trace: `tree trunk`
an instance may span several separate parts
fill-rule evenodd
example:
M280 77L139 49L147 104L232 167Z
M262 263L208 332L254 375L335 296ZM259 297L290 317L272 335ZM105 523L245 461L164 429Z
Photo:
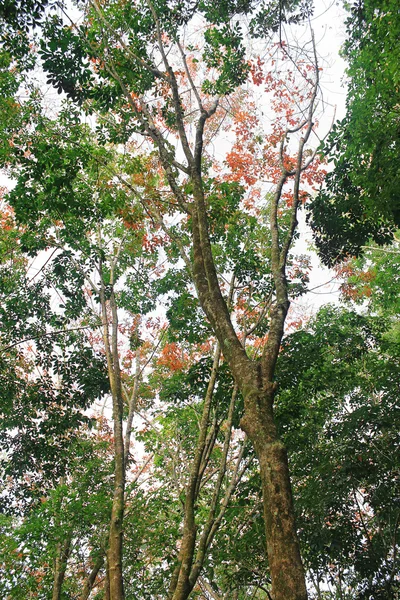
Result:
M109 535L109 541L107 553L107 572L108 576L110 600L124 600L123 571L122 557L123 547L123 529L125 481L125 470L123 424L123 408L122 385L118 351L118 322L117 307L112 286L109 299L106 298L104 282L102 276L102 263L100 262L101 285L100 294L103 323L103 337L112 399L113 411L114 445L114 490ZM111 340L110 337L108 307L111 312ZM113 286L113 273L111 273L109 285Z
M104 600L110 600L110 590L109 573L108 564L106 560L106 572L104 582L104 595L103 593Z
M267 548L271 577L274 582L273 587L273 600L285 600L289 599L306 600L307 596L304 572L296 533L293 504L286 450L282 442L278 440L268 443L257 452L260 463L260 472L263 489L263 497L264 515L267 540Z
M83 590L79 600L88 600L89 597L92 590L98 574L100 570L104 564L104 555L97 556L97 558L84 584Z
M213 365L205 397L202 416L194 459L192 464L186 492L184 512L184 525L182 537L182 544L179 552L178 563L171 580L169 591L169 597L173 600L186 600L193 588L189 580L191 572L194 555L197 529L195 521L195 506L201 477L200 474L202 460L206 443L211 403L214 391L221 352L218 344L214 354Z
M196 531L197 529L193 518L188 519L185 514L185 524L182 539L182 544L179 555L179 573L177 579L171 583L174 585L173 595L169 596L174 600L186 600L189 596L193 588L193 587L190 583L189 578L193 561L196 538Z
M62 586L64 581L67 564L70 552L71 545L72 539L72 533L73 532L69 533L64 541L57 544L57 552L55 560L53 587L52 600L60 600L61 596Z
M293 504L286 449L278 437L272 411L273 390L272 388L266 403L265 393L260 402L245 412L241 425L251 440L259 460L262 485L264 517L268 558L272 584L272 600L307 600L307 595L304 572L296 533Z
M253 362L247 355L234 330L219 284L208 233L207 214L200 173L192 172L196 205L193 209L193 245L194 253L193 276L201 305L213 328L232 373L244 399L244 414L241 425L254 447L260 463L267 547L271 578L273 600L307 600L304 570L301 559L295 524L293 504L286 452L278 437L273 412L273 402L277 387L273 381L277 359L284 330L285 319L289 306L285 273L285 261L281 267L276 221L276 215L272 214L272 266L276 291L276 306L271 312L269 336L260 362ZM281 190L277 190L276 199L280 197ZM272 209L276 213L277 201ZM282 186L285 180L283 175Z
M110 524L109 545L107 554L108 560L108 564L110 595L110 600L124 600L123 576L122 563L123 532L124 495L125 477L123 462L122 424L114 421L115 459L115 475L114 492Z

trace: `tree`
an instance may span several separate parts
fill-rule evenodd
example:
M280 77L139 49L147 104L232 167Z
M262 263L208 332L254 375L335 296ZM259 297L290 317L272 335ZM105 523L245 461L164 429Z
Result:
M117 142L127 142L134 132L139 132L151 141L158 153L158 160L164 174L160 174L157 195L148 194L146 186L132 184L130 173L120 175L125 186L142 198L145 206L178 246L196 288L196 294L244 399L244 414L241 422L258 455L262 480L268 555L274 598L306 598L306 590L295 528L286 452L277 435L273 412L276 385L274 375L289 304L289 291L286 270L290 247L296 230L298 209L305 197L303 184L316 155L307 146L313 131L319 72L312 43L308 55L295 57L296 68L280 83L261 61L250 67L246 60L240 16L249 12L254 35L279 30L284 18L298 20L297 2L278 9L273 3L252 14L249 7L201 5L198 13L190 6L145 3L136 7L111 3L101 7L95 1L87 6L84 24L78 27L64 26L58 17L50 19L44 28L40 51L49 82L87 109L100 111L99 127L108 139ZM247 355L230 316L221 271L212 241L215 218L210 209L210 182L217 191L220 184L206 163L206 141L212 127L227 110L226 99L247 80L251 71L254 82L267 87L278 115L272 132L261 140L263 166L274 186L265 210L268 214L271 236L270 253L274 303L269 313L268 334L260 358ZM208 26L200 49L185 47L180 34L197 18L204 19ZM187 215L187 226L180 226L185 238L175 234L160 213L158 200L162 194L170 203L172 213ZM116 362L108 362L115 407L114 423L120 423L121 403ZM286 57L290 49L279 40L280 51L272 60L281 60L280 52ZM105 296L106 288L101 284L102 302L114 302L112 283L109 298ZM225 198L241 203L241 196L232 193L228 185ZM123 589L116 584L111 597L123 598ZM174 137L181 144L182 160L170 140ZM183 238L191 242L190 254L185 252ZM114 515L119 528L115 539L122 537L119 516ZM15 206L22 188L17 186L13 196ZM120 516L123 485L116 484L120 500ZM128 150L126 157L135 165L135 155ZM290 99L297 102L299 111L296 115ZM57 184L68 193L64 181ZM185 89L188 84L190 91L189 101ZM66 193L67 204L74 199ZM240 127L237 123L236 134L240 138ZM121 581L120 565L117 580Z
M104 561L105 546L104 541L110 516L112 495L111 476L112 472L110 444L106 430L99 425L95 429L80 432L80 438L71 444L68 474L50 489L43 489L39 502L29 507L22 515L4 516L0 546L1 580L0 588L4 596L13 600L33 597L50 598L58 600L68 594L85 600L84 590L91 587Z
M142 391L139 386L141 374L140 355L144 342L140 338L140 320L153 305L149 283L153 257L161 238L147 233L145 220L141 210L125 196L118 183L114 187L108 178L108 170L112 170L111 155L96 145L70 108L61 111L56 122L36 114L34 125L29 133L15 134L14 171L18 181L9 196L15 207L22 229L19 233L26 251L34 255L46 247L50 253L43 268L35 276L37 285L51 287L62 300L61 315L70 322L79 318L79 326L89 334L93 349L106 357L109 383L113 400L113 421L118 420L114 436L115 478L115 488L107 563L111 590L123 585L122 568L123 515L127 499L125 484L129 469L130 439L134 414ZM228 502L240 478L240 451L236 470L228 469L231 481L225 490L221 490L227 468L236 390L232 396L217 480L209 516L203 530L199 548L192 547L193 556L197 552L196 568L192 573L187 595L195 585L207 552L222 519ZM208 474L207 468L218 436L219 420L224 418L225 407L209 420L220 353L219 349L216 353L214 371L206 397L197 447L186 514L194 512L203 476L213 481L214 473ZM53 593L55 599L60 596L75 530L58 544ZM176 342L164 344L159 362L169 370L179 368L179 360L173 364ZM15 321L19 326L26 315L17 308ZM129 333L129 350L118 340ZM128 374L135 353L135 376ZM121 430L124 415L128 419L124 436ZM188 535L197 535L192 526L191 533L183 535L183 546ZM163 286L177 283L169 276ZM82 376L89 378L88 369L82 369ZM118 378L120 391L112 390ZM130 325L127 319L128 312L134 317ZM61 181L62 185L55 198L54 193ZM103 334L102 343L98 334L99 327ZM17 336L16 345L25 342ZM98 196L98 202L92 202L93 195ZM160 384L153 378L155 390ZM194 394L188 386L187 395ZM120 570L113 575L116 564ZM125 321L119 323L122 312ZM175 308L175 319L179 317Z
M398 339L400 306L397 290L399 275L399 266L398 262L399 252L399 242L396 235L390 247L380 247L374 244L363 247L363 254L357 258L349 259L336 267L338 274L343 280L341 288L344 300L362 306L367 309L369 313L380 317L389 323L390 327L386 335L394 340Z
M139 490L129 501L130 520L126 525L126 570L127 594L134 596L140 593L159 598L188 597L198 584L199 576L209 561L208 554L213 543L219 536L219 529L225 518L232 495L236 493L248 463L243 439L239 439L232 426L237 391L232 389L232 383L228 373L218 366L219 358L217 352L212 365L209 356L184 368L176 367L159 389L163 403L160 409L151 409L156 418L145 420L145 426L139 437L153 454L153 463L150 490ZM182 564L183 559L192 563L190 570ZM138 515L143 513L143 505L147 509L138 523Z
M399 519L397 467L398 458L395 440L399 417L397 407L399 342L386 335L391 324L380 317L364 316L342 308L324 307L305 329L286 337L278 366L281 384L277 408L277 419L288 449L293 478L304 559L315 590L315 597L372 598L395 598L398 591L398 537ZM328 582L332 592L323 592Z
M46 333L33 337L39 349L47 341L40 358L42 368L47 366L46 378L49 390L45 397L45 402L55 386L54 374L59 375L72 391L76 388L91 404L98 394L92 375L94 365L83 365L79 373L92 395L87 398L80 390L78 373L82 357L91 361L94 348L102 358L103 391L110 391L113 403L115 482L113 507L111 515L107 566L111 586L122 586L122 518L124 506L126 467L129 460L129 444L133 415L137 401L140 364L136 363L136 374L124 383L121 371L119 338L121 334L115 288L123 274L129 283L133 268L138 276L155 264L145 260L153 255L142 246L146 225L124 228L121 213L130 209L125 197L117 187L109 186L107 173L103 168L112 157L103 148L97 147L86 127L79 124L79 120L73 110L61 110L58 121L52 121L39 113L34 115L27 130L15 132L13 167L18 179L15 187L9 195L21 228L20 236L22 248L32 256L46 249L50 253L35 282L39 289L45 288L47 304L41 313ZM137 328L137 318L132 312L136 308L141 315L143 305L152 301L145 297L141 299L131 288L128 293L118 290L120 304L131 316L131 323L125 326L133 336ZM65 331L47 332L51 289L61 298L60 317L54 315L54 323L65 323ZM59 335L67 336L67 352L76 360L72 366L50 349ZM92 335L90 356L83 354L78 345L76 330L85 331ZM17 328L26 325L20 321L26 317L19 308L15 308ZM128 404L126 432L122 431L124 404ZM16 346L27 340L17 335ZM93 202L93 195L98 196L98 202ZM40 398L37 388L32 392ZM70 328L74 337L70 339Z
M324 263L331 265L349 256L358 255L370 239L381 245L391 242L394 231L400 226L400 213L398 207L399 169L399 108L400 92L398 75L400 18L395 1L361 0L350 4L346 25L348 38L343 47L343 54L348 62L348 88L346 117L335 125L324 147L324 151L334 166L333 171L328 174L323 188L310 205L310 223L314 231L316 244Z

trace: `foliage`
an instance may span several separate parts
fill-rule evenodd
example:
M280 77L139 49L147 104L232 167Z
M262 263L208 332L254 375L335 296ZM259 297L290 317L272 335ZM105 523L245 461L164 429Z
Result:
M399 121L400 91L398 69L400 19L396 0L364 1L351 3L349 9L350 13L346 22L348 41L344 44L343 53L348 62L348 82L347 110L345 119L333 127L324 149L334 166L333 171L327 175L325 185L310 206L310 222L314 231L317 247L324 262L330 266L348 256L358 255L370 238L381 245L389 242L400 223L398 195L399 183Z
M390 324L390 328L385 335L396 340L399 335L399 319L400 309L398 292L399 270L399 244L396 236L391 247L380 247L373 245L364 248L364 254L359 258L346 261L337 270L339 276L344 279L341 288L344 300L366 307L369 312L383 318Z
M66 470L69 460L68 448L76 436L80 426L91 421L84 412L95 400L108 390L102 358L87 344L79 329L71 327L70 320L53 308L49 291L41 281L27 272L27 265L20 249L20 237L11 212L4 219L1 231L1 252L0 277L2 282L0 310L2 327L1 339L0 375L2 387L2 425L0 434L2 447L1 467L4 475L9 477L9 498L2 498L10 510L18 509L18 501L30 496L37 498L48 485L52 485Z
M58 546L71 538L71 546L69 560L71 569L67 574L65 585L65 594L70 596L81 592L81 588L86 574L98 554L104 551L104 539L110 511L110 478L111 474L110 445L99 422L95 432L81 431L79 439L75 441L70 440L70 461L68 477L62 479L49 490L41 489L40 501L21 517L8 517L4 515L0 540L0 566L1 578L0 589L4 596L14 600L25 598L35 594L42 598L51 597L53 584L53 565L57 555ZM82 460L86 462L82 471Z
M307 138L313 134L319 68L312 53L293 52L281 39L283 23L297 23L312 13L308 2L120 2L84 3L83 20L72 26L60 12L48 15L39 1L30 21L23 11L20 17L23 31L44 19L37 47L48 84L61 95L54 116L44 110L45 98L29 83L29 100L13 103L34 59L34 51L4 52L0 84L5 93L1 163L17 181L7 197L1 231L1 377L4 413L2 462L8 479L1 499L12 502L13 515L4 518L0 561L5 573L4 593L51 595L61 545L68 547L63 584L64 597L78 597L95 566L92 596L107 597L107 576L122 564L126 598L164 598L174 593L173 579L186 563L192 565L184 597L206 597L199 574L217 596L241 599L269 597L271 565L265 557L261 485L254 449L247 446L239 429L249 405L272 411L276 378L280 386L274 409L281 434L289 450L305 563L316 583L328 580L339 594L362 598L396 593L398 507L394 477L395 471L399 352L393 330L393 288L378 278L376 289L385 288L387 302L378 319L327 307L304 329L282 339L288 302L307 291L309 263L306 257L291 257L290 245L296 237L297 211L325 176ZM355 252L371 234L380 242L388 239L392 226L394 189L386 188L378 225L371 201L385 156L366 146L363 153L374 169L374 177L357 172L355 142L366 141L353 125L354 145L335 157L337 169L327 180L336 201L320 196L313 204L314 221L331 220L338 205L343 212L333 253ZM367 10L346 50L356 75L368 67L373 38L383 32ZM276 33L277 44L269 46L266 61L248 55L248 42ZM356 82L347 118L357 124L378 109L360 109ZM125 560L110 565L111 532L116 522ZM220 292L219 312L232 329L229 341L210 307ZM222 157L212 147L226 132L230 147ZM267 127L261 104L268 101L277 118ZM88 409L101 399L103 415L94 419ZM193 542L191 556L181 554L190 532ZM232 340L244 369L232 363ZM195 275L207 260L212 264L203 278ZM18 14L8 11L6 18L15 29ZM245 383L239 393L235 383L243 369ZM332 132L330 144L346 126L346 122ZM29 260L42 260L34 275ZM223 353L215 358L216 335ZM254 444L259 452L275 444ZM395 138L388 151L391 158L397 147ZM386 57L386 40L378 52ZM348 198L359 201L347 210ZM206 246L195 246L196 234Z
M306 331L300 331L287 337L279 366L280 394L278 403L279 423L288 447L294 482L298 520L304 547L304 556L316 589L327 579L332 588L350 598L395 598L397 592L398 550L397 537L399 518L397 465L399 460L396 439L399 416L397 399L398 395L399 345L386 337L386 325L381 318L365 317L355 313L327 307L321 310Z

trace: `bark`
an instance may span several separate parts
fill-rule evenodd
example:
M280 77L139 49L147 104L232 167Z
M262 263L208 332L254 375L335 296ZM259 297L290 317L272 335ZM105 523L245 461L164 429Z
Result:
M260 403L247 410L241 424L252 441L259 460L262 485L264 517L267 545L267 550L272 586L272 596L274 600L307 600L307 593L305 579L296 532L292 496L286 450L282 443L278 438L272 414L272 397L269 403L270 410L263 410L259 407L265 400L265 393L260 399Z
M205 591L212 600L223 600L223 599L212 587L207 580L201 577L199 579L200 589ZM234 600L233 597L232 600Z
M178 559L178 564L174 572L169 589L169 597L173 600L185 600L189 595L192 589L189 580L194 554L196 538L195 505L199 488L199 482L202 459L206 448L208 426L212 398L216 381L219 362L221 353L219 344L215 351L213 365L205 397L198 441L186 491L184 511L184 523L182 541Z
M104 555L102 554L97 557L97 558L94 564L90 573L85 581L81 596L80 596L79 600L88 600L89 597L95 583L98 574L100 570L104 564Z
M109 533L109 539L107 555L107 566L110 600L124 600L123 571L122 557L123 549L123 521L125 500L124 496L125 488L125 466L123 428L123 408L122 385L118 351L118 316L113 287L112 272L110 287L109 298L106 298L105 288L102 276L102 266L100 262L101 287L100 295L103 323L103 335L113 408L114 446L114 490ZM111 337L109 329L109 317L107 309L111 312Z
M112 511L110 525L109 546L107 555L109 564L109 576L110 600L123 600L124 596L122 562L122 550L123 534L122 525L123 521L124 499L123 486L120 482L116 482L113 500ZM115 468L117 472L118 467Z
M135 374L133 390L129 399L128 417L127 419L125 437L124 445L124 449L125 469L127 468L129 461L130 456L129 455L130 444L132 429L133 419L136 411L139 393L139 387L141 371L140 364L140 354L139 350L136 351L135 368ZM139 335L138 328L136 329L138 335Z
M109 575L108 564L106 561L106 572L104 582L104 600L110 600L111 596L110 595L110 584Z
M72 537L72 532L70 532L64 541L57 544L57 551L55 560L54 571L53 587L52 600L60 600L61 598L62 586L64 581L66 569L71 547Z

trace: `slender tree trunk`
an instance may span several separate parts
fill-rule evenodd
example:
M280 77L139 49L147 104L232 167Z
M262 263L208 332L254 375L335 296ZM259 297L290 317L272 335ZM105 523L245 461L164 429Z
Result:
M197 529L195 521L195 504L199 487L200 469L206 443L211 403L212 398L217 377L218 366L221 354L219 344L215 351L213 365L205 397L199 434L194 459L192 465L186 492L184 512L184 525L182 537L182 544L179 552L178 563L172 578L169 590L169 597L173 600L186 600L192 589L189 581L194 555Z
M227 467L227 462L230 445L233 420L238 388L234 386L227 415L224 444L220 461L218 475L215 482L213 495L208 510L207 520L199 537L195 520L195 505L197 501L202 478L216 439L216 425L215 421L208 432L210 410L221 352L218 344L215 352L213 365L205 397L199 435L186 493L182 542L177 566L171 581L168 597L172 600L187 600L198 581L209 548L219 527L232 494L244 471L239 469L243 456L245 444L244 442L238 456L231 480L225 492L223 499L219 502ZM233 294L233 282L230 293Z
M64 581L66 569L71 547L72 537L72 532L70 532L64 541L57 544L57 551L55 561L54 572L53 587L52 600L60 600L61 596L62 586Z
M124 600L123 571L122 557L123 549L123 523L125 499L125 463L124 454L122 385L118 352L118 318L114 292L111 287L110 298L106 298L104 282L102 278L102 266L100 262L101 286L100 292L103 322L103 336L112 398L113 410L114 444L114 490L109 535L109 541L107 555L107 566L110 600ZM111 337L109 331L108 316L107 307L111 312ZM114 284L111 277L111 286Z
M122 560L123 538L124 491L125 485L125 476L123 464L123 443L121 443L122 423L114 423L114 435L116 451L115 462L115 475L114 492L110 524L109 545L107 554L108 558L108 565L110 593L110 600L124 600Z
M97 556L97 558L84 584L83 590L79 600L88 600L89 597L92 590L98 574L100 570L104 564L104 555Z

